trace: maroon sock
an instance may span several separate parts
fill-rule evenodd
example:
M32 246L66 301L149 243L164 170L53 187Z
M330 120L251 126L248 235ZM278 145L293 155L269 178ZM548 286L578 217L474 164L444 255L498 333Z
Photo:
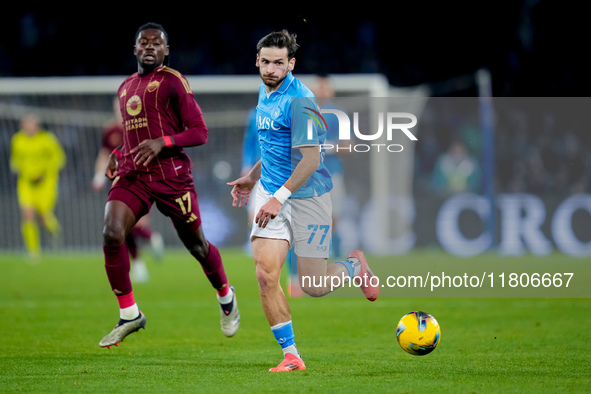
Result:
M136 303L134 297L133 291L125 295L117 296L117 299L120 309L124 309L132 306Z
M116 295L125 295L131 293L132 287L129 274L130 270L130 261L128 249L125 244L118 246L103 246L106 272L113 291Z
M137 259L139 253L138 250L138 246L135 237L131 233L127 236L126 240L126 244L128 251L130 255L133 260Z
M131 231L131 234L144 240L145 240L149 241L152 235L152 233L151 229L147 226L141 226L135 225Z
M214 245L210 243L209 246L209 253L206 259L205 263L202 263L202 267L205 274L212 285L219 292L223 293L227 293L228 281L219 251Z

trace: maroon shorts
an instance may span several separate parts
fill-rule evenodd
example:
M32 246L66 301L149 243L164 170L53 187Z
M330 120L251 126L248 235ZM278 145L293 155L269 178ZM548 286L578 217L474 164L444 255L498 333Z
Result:
M113 182L108 196L107 201L117 200L123 202L131 209L138 219L148 213L153 203L155 203L159 211L171 218L174 223L183 223L191 224L191 227L198 228L201 224L201 220L194 182L191 174L187 173L172 178L159 181L147 182L139 180L135 177L117 177Z

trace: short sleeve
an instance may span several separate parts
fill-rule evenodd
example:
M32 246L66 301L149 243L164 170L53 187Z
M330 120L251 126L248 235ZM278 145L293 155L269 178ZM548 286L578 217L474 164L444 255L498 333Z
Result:
M292 99L291 108L291 120L292 142L292 147L295 148L307 146L316 146L320 144L319 135L321 130L326 128L326 124L314 97L296 97Z

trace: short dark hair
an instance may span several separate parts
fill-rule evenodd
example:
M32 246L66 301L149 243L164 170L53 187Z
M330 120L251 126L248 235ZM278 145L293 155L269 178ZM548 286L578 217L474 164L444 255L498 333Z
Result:
M261 49L267 47L286 48L288 52L288 59L293 58L299 46L296 41L297 36L288 32L285 28L284 30L273 32L267 35L260 40L257 45L257 52L259 54Z
M157 23L151 22L149 22L139 27L137 31L136 30L135 40L137 40L141 32L148 29L154 29L159 30L162 32L167 43L169 42L169 39L168 34L162 25Z

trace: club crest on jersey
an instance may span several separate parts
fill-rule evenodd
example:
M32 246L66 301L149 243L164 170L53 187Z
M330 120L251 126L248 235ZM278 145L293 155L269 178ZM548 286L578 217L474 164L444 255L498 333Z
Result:
M149 83L147 87L147 90L151 93L157 90L160 84L160 82L158 81L153 81Z
M137 95L133 95L135 96L130 97L126 104L126 109L128 114L132 116L136 116L140 113L142 109L142 105L140 97Z

